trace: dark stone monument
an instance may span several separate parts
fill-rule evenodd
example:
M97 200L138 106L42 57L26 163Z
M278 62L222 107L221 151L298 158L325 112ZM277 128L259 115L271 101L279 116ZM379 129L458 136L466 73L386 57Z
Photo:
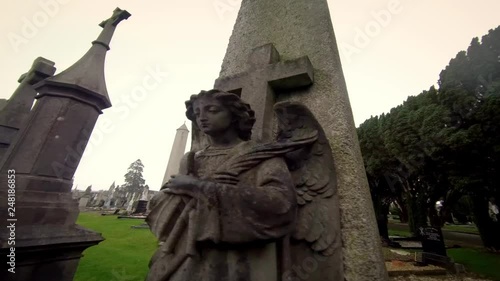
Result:
M446 249L442 232L441 228L429 227L419 227L419 235L422 241L422 246L423 252L440 255L443 256L447 256Z
M36 60L32 70L21 83L20 88L11 99L2 112L6 110L7 126L17 128L8 124L21 124L15 137L11 139L0 166L0 217L9 219L11 229L2 228L0 235L0 256L5 257L11 255L9 266L13 271L1 270L0 280L29 281L72 281L83 251L103 240L100 234L85 229L75 224L79 212L77 203L72 197L71 188L73 184L72 179L90 136L82 132L91 132L102 110L111 106L106 89L104 77L104 61L114 30L119 22L129 17L130 13L116 8L112 17L100 24L103 30L90 49L80 60L63 72L53 76L53 63L42 59ZM35 91L38 92L36 105L30 110ZM11 110L11 106L22 110L21 116L15 116L18 110ZM12 240L12 228L15 228L15 238Z
M3 109L7 102L7 100L5 99L0 98L0 111Z
M142 199L137 201L137 205L135 211L131 214L143 214L147 212L148 201L146 200L142 200Z
M451 271L451 272L455 272L456 268L451 258L447 256L446 248L441 228L433 227L419 227L419 235L421 239L422 243L422 264L430 264L444 267Z

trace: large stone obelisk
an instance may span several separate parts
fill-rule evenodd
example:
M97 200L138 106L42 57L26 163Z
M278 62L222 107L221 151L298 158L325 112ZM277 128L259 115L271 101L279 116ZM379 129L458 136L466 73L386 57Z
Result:
M268 118L265 122L272 122L272 117L269 113L270 104L285 100L300 102L307 106L316 117L325 132L330 144L335 162L340 203L345 281L360 280L388 280L381 248L375 217L345 82L328 6L327 0L243 0L221 69L220 78L215 82L215 87L240 93L255 109L257 118L261 117ZM262 140L267 140L272 134L272 126L263 122L257 124L253 135ZM314 71L314 82L311 87L309 65L304 56L308 57ZM289 64L296 64L297 73L288 70ZM241 74L246 71L255 75ZM274 72L279 68L283 70L278 73ZM192 146L201 145L195 141ZM290 82L286 82L290 77L294 77ZM291 61L288 65L282 61Z
M171 176L179 173L180 164L181 160L184 155L187 141L189 132L188 127L184 124L176 130L176 133L169 158L169 159L162 183L161 187L169 180Z

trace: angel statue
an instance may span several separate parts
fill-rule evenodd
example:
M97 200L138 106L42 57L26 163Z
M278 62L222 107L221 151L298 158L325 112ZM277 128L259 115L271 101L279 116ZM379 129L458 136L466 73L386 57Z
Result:
M188 152L181 162L180 173L170 179L150 202L151 211L146 221L161 244L151 259L147 281L293 281L297 280L320 281L344 281L341 245L339 213L334 166L329 144L318 122L306 107L298 103L283 102L274 105L279 126L275 142L261 143L251 140L252 127L255 121L254 112L238 95L218 90L209 90L193 96L186 102L187 116L194 123L194 129L200 130L208 139L208 145L199 151Z

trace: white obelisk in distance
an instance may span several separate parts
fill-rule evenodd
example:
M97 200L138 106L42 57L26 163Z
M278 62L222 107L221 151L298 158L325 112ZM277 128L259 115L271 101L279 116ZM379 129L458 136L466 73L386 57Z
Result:
M174 141L170 155L167 167L161 186L162 186L170 179L171 175L175 175L179 172L180 162L185 152L189 131L185 123L177 129Z

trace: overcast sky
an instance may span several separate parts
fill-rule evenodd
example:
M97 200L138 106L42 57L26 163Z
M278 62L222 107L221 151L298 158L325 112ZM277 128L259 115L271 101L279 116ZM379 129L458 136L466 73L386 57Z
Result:
M77 61L88 49L101 30L98 24L109 17L116 6L128 10L132 15L129 19L120 23L113 38L106 62L106 78L108 90L113 107L104 111L97 123L92 137L75 176L78 189L84 189L92 183L93 190L106 189L115 181L121 185L128 166L139 158L145 166L144 177L153 191L159 189L168 160L176 129L184 123L191 127L185 116L184 100L204 89L211 89L219 71L241 0L185 0L153 1L109 0L103 1L49 0L31 1L7 1L2 18L0 48L4 69L0 78L0 98L8 98L17 86L17 78L29 69L34 59L39 55L55 62L58 73ZM473 37L480 37L500 24L500 0L465 1L459 0L329 0L329 4L356 124L358 125L371 116L387 112L411 95L415 95L437 83L439 73L460 50L465 50ZM155 83L146 90L143 96L132 95L143 87L143 80L152 78ZM105 118L111 127L102 126Z

